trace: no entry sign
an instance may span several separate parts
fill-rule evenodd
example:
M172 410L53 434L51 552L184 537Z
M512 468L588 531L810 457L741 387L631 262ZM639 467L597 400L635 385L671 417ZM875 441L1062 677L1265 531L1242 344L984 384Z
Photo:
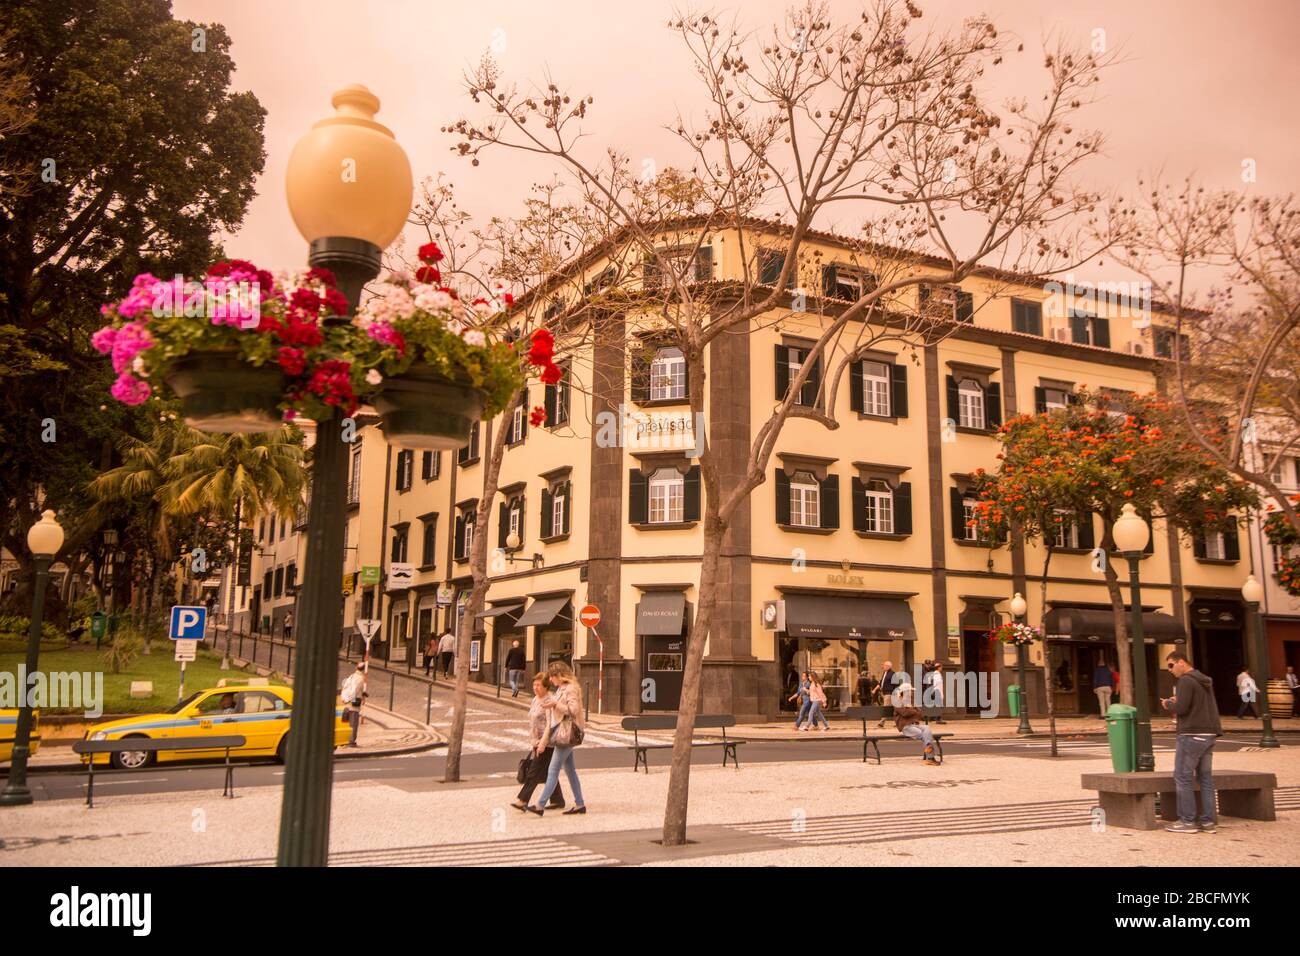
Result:
M601 620L601 614L599 608L593 604L587 604L579 611L579 620L585 627L592 628L598 626Z

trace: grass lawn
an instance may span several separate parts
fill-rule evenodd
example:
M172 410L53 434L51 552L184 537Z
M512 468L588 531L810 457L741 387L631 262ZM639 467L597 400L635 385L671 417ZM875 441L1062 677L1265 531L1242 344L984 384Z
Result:
M66 649L44 652L40 655L40 667L43 672L103 672L103 714L153 713L166 710L178 702L179 664L173 660L173 649L169 641L154 645L152 655L139 655L126 671L114 675L101 652L96 652L93 647L81 648L73 645ZM223 678L240 679L247 675L233 667L225 672L220 669L221 655L207 652L200 648L196 660L186 665L186 694L216 685ZM15 674L26 656L16 653L0 653L0 670ZM131 681L153 681L153 697L134 699L129 696ZM73 708L43 708L41 712L52 714L84 712Z

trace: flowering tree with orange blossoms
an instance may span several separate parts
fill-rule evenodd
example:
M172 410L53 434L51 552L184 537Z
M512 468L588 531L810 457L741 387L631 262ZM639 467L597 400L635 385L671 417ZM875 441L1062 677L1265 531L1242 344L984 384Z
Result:
M1236 525L1239 512L1259 505L1256 491L1213 460L1186 428L1182 414L1158 396L1081 389L1073 405L1043 414L1019 416L1004 423L997 436L1003 447L997 472L976 471L972 476L977 502L975 520L981 538L1022 547L1025 540L1038 540L1045 549L1041 583L1045 616L1049 564L1057 547L1056 530L1076 514L1083 523L1098 515L1102 528L1098 563L1105 578L1114 617L1124 703L1133 703L1132 667L1124 598L1115 564L1111 529L1124 504L1130 503L1149 520L1158 519L1189 536Z

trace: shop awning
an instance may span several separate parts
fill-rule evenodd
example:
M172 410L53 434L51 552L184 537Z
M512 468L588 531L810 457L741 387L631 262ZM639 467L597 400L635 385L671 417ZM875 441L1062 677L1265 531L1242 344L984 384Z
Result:
M518 627L539 626L548 626L570 604L570 598L566 595L562 596L534 599L533 603L518 621Z
M786 618L786 632L789 636L827 639L904 640L916 640L916 633L911 610L903 599L790 593L785 596Z
M491 607L479 613L476 617L480 619L495 618L502 615L518 613L523 607L523 602L509 603Z
M676 636L682 633L684 622L686 601L684 591L652 591L644 594L637 606L636 625L636 633L640 635L659 636Z
M1111 610L1102 608L1061 606L1051 608L1046 617L1046 639L1062 641L1114 643L1116 639L1113 614ZM1145 643L1177 643L1185 640L1185 631L1173 615L1161 612L1143 612L1142 621Z

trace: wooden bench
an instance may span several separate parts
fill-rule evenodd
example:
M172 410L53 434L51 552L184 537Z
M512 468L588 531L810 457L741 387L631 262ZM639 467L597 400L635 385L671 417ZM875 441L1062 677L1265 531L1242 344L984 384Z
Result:
M1081 775L1082 789L1097 790L1106 825L1130 829L1157 830L1157 801L1160 821L1178 820L1175 783L1172 772L1131 772L1127 773L1086 773ZM1218 770L1213 773L1219 815L1266 821L1275 821L1274 792L1277 785L1276 776L1271 773L1231 770ZM1198 793L1200 784L1193 783Z
M634 735L634 744L627 749L634 749L634 773L643 766L648 774L648 751L652 749L671 749L673 744L669 742L639 743L639 731L676 730L678 717L669 715L637 715L623 718L621 726L625 730L631 730ZM723 756L722 766L726 767L729 757L738 770L737 747L747 742L746 740L726 737L726 728L736 726L735 715L697 715L694 724L694 729L722 729L721 740L692 741L692 747L718 746L722 748Z
M855 706L844 709L844 715L849 718L861 720L863 728L863 762L867 762L869 751L874 753L875 762L879 765L882 761L878 743L882 740L907 740L915 742L915 738L909 737L899 732L871 734L868 728L868 722L893 719L895 709L891 706ZM951 732L932 732L935 750L933 756L938 763L943 763L942 738L952 736ZM923 708L922 712L924 721L928 725L931 718L937 718L941 712L938 708Z
M245 746L246 738L240 735L185 737L158 739L134 737L116 740L82 740L74 742L72 749L77 754L90 755L87 795L87 808L93 808L93 786L95 771L93 755L143 751L150 752L188 750L225 750L225 771L223 796L233 798L233 766L230 760L230 749ZM145 768L129 769L125 768L106 771L113 774L146 772Z

